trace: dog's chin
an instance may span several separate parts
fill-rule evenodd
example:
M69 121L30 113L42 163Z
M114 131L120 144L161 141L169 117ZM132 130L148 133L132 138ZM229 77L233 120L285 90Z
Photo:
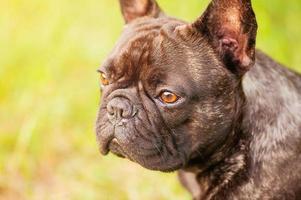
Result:
M139 164L142 166L147 169L155 171L168 172L166 173L171 172L173 172L180 169L184 166L182 162L176 161L175 162L167 164L168 163L166 163L162 165L156 165L158 166L154 165L155 166L144 164L146 165Z
M129 151L129 152L125 151L118 143L116 139L113 139L111 143L109 145L109 151L115 155L121 158L126 158L138 164L147 169L155 171L168 172L172 172L179 169L184 166L184 162L178 157L172 158L172 156L167 158L166 158L159 156L147 157L135 154L135 153Z
M165 160L160 158L156 159L153 159L155 160L155 164L152 161L152 160L146 160L138 158L138 159L136 158L135 160L129 159L137 163L143 167L150 170L154 171L169 172L173 172L177 170L178 170L183 167L183 165L182 161L178 160L168 161ZM156 161L159 160L160 160L160 164L159 165Z

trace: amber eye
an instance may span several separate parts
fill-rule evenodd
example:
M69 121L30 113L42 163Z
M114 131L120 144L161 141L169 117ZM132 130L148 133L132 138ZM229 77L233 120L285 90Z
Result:
M103 72L100 72L100 83L105 86L108 85L109 85L109 81L106 76Z
M165 102L163 103L167 103L169 104L177 102L179 98L176 94L173 93L168 91L165 91L161 93L160 96L161 101Z

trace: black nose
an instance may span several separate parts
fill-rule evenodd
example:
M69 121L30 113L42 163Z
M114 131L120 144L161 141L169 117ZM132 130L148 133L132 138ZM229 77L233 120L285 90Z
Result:
M113 119L114 121L126 118L132 118L135 114L135 112L131 103L128 99L121 97L114 97L107 105L107 110L109 118L112 122Z

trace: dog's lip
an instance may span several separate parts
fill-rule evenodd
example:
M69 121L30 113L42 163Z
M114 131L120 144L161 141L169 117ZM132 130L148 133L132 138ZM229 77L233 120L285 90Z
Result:
M109 153L109 149L106 147L101 146L99 150L101 154L105 156L106 155Z
M107 155L109 153L109 149L110 143L114 140L114 136L112 136L106 139L106 140L101 143L100 148L100 153L103 155Z
M105 156L106 154L107 156L110 151L120 157L124 158L127 156L123 155L124 151L123 153L122 149L118 149L122 151L122 153L114 151L113 151L109 148L113 145L118 145L120 147L119 143L117 139L113 137L112 137L108 139L101 145L100 150L101 154Z
M118 156L118 157L125 158L126 156L123 150L119 144L118 140L115 138L113 138L108 147L109 147L109 151L110 151L114 154ZM114 147L115 145L115 149Z

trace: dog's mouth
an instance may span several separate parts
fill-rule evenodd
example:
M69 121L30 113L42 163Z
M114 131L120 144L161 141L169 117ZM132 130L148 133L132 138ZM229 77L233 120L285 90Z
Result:
M99 149L102 155L106 155L110 153L122 158L125 158L142 166L147 169L159 171L170 172L180 168L185 165L187 156L185 152L180 151L175 147L171 135L164 136L166 138L156 137L146 137L146 135L156 135L148 130L143 129L138 133L132 131L138 131L129 124L128 123L128 127L122 128L109 126L105 127L99 127L97 134L97 138L99 145ZM139 126L140 128L144 128L144 126Z
M108 150L108 152L110 152L114 154L119 157L124 158L126 158L126 155L122 148L119 144L117 139L115 138L113 138L109 143L107 146Z
M100 153L105 156L106 155L110 153L110 152L118 156L118 157L125 158L126 156L125 152L124 151L116 138L112 135L109 136L104 139L103 137L100 141L99 139L100 144L99 149Z

